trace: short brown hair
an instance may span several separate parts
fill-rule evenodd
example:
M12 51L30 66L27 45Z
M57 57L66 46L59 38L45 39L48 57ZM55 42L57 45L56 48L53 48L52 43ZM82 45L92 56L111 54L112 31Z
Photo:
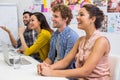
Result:
M71 23L70 22L73 17L71 9L67 6L63 4L57 4L59 5L55 5L52 9L53 12L59 11L61 13L61 17L64 19L68 18L66 25L67 23L67 25Z

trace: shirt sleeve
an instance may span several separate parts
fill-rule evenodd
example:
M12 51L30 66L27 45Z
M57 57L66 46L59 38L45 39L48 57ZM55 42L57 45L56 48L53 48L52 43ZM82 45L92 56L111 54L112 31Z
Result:
M21 40L19 38L17 41L17 47L18 49L21 45ZM15 46L14 45L14 47L15 47Z
M39 33L38 37L35 42L31 47L26 49L24 53L26 54L24 55L30 55L30 54L38 52L38 50L44 46L45 44L46 46L46 44L50 39L50 33L47 31L41 31L41 33Z
M64 57L66 56L73 47L78 38L78 35L70 35L66 36L68 37L67 45L67 49L66 49Z
M48 57L53 63L55 59L56 48L55 45L56 47L56 40L54 35L52 35L50 43L50 50L48 54Z
M78 40L79 36L76 34L72 35L68 35L67 48L65 52L64 58L66 56L73 47L76 41ZM75 68L75 60L73 60L69 66L68 68Z

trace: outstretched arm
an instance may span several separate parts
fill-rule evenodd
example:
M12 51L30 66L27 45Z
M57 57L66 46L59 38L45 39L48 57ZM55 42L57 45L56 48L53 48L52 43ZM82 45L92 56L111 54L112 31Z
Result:
M13 46L17 46L17 42L13 36L10 30L5 27L6 26L1 26L0 28L7 32L9 36L11 42Z

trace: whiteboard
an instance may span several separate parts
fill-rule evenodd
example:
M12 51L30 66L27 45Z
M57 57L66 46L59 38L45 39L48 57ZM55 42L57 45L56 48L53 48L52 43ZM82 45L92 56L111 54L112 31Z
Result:
M1 3L0 6L0 26L5 26L10 30L13 35L16 40L18 36L18 19L17 12L17 8L16 4L11 4ZM0 28L0 41L3 41L7 43L11 44L9 37L7 32L6 32Z

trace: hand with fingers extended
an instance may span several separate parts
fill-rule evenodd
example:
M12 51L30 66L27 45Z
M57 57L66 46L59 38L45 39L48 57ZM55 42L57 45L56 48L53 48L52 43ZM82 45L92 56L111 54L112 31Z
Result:
M5 27L7 26L0 26L0 28L7 32L8 33L10 33L10 30Z

